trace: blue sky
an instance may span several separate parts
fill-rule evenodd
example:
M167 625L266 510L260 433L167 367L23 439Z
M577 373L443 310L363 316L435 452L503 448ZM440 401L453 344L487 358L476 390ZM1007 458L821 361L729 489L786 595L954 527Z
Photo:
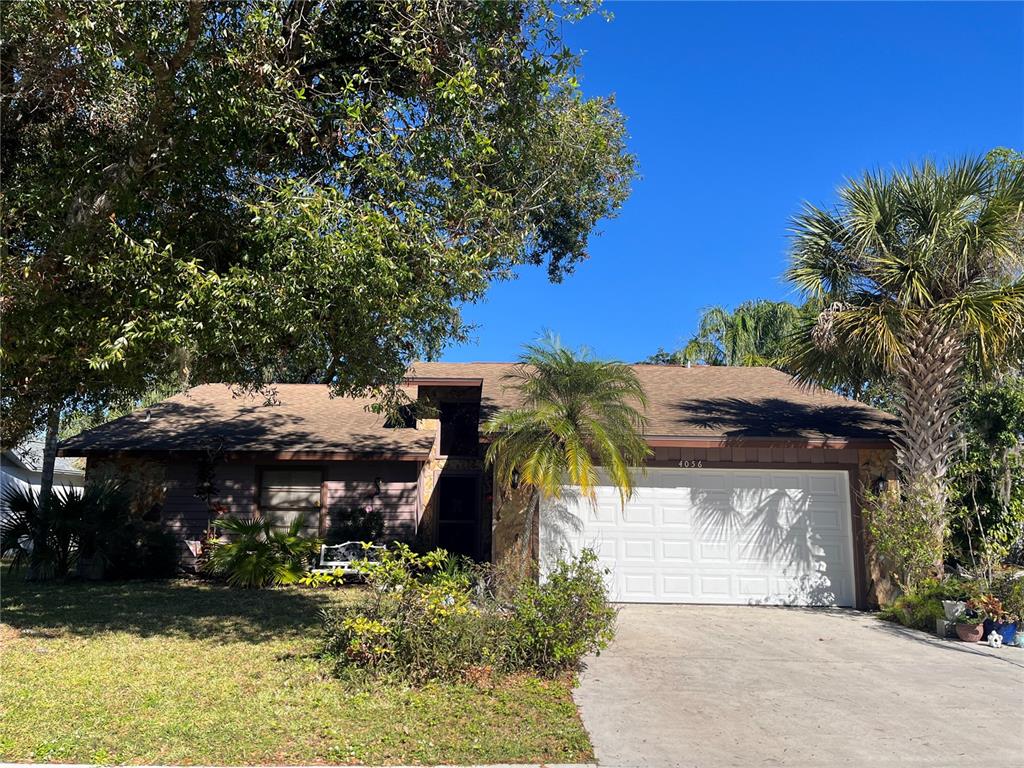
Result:
M473 342L447 350L442 360L512 360L523 345L551 329L569 346L587 346L600 356L634 362L663 347L674 348L692 333L701 308L713 304L732 306L748 298L796 298L780 278L786 264L787 223L804 201L830 204L842 179L872 168L889 168L927 157L939 159L1006 145L1024 150L1024 3L785 3L607 3L615 18L609 23L598 17L564 28L568 45L584 52L581 81L588 96L614 93L627 120L630 150L638 156L641 176L618 218L603 222L591 245L591 257L560 285L548 284L543 269L523 269L518 280L493 285L485 302L465 308L465 318L476 326Z

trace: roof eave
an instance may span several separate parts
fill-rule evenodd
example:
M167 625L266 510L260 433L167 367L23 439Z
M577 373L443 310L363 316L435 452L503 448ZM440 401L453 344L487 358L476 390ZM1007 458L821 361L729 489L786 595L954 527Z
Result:
M225 460L250 459L269 461L339 461L350 460L425 461L430 457L430 449L418 450L344 451L318 450L265 451L249 450L227 450L218 455ZM58 450L58 456L78 456L98 458L128 458L137 457L160 458L190 458L202 455L207 455L205 451L186 449L157 449L137 448L127 449L91 448L77 448L69 447Z
M843 437L833 436L807 437L708 436L679 436L649 435L644 437L650 447L709 448L753 446L764 447L843 449L854 448L873 449L891 449L893 445L890 439L883 437ZM489 443L493 441L493 436L481 435L480 442Z
M434 377L413 376L402 379L402 384L413 385L436 386L461 387L482 387L484 380L483 378L461 377Z
M885 449L893 447L891 440L883 436L873 437L812 436L679 436L649 435L644 437L651 447L707 448L752 446L769 447L841 449L854 448L874 448Z

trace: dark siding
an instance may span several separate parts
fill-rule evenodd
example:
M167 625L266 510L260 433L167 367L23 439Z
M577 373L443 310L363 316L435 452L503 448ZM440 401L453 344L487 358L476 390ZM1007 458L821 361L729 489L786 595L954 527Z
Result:
M353 461L328 464L325 480L326 537L331 538L332 513L348 508L371 506L384 512L386 536L411 543L415 537L418 514L417 474L418 464L414 462ZM376 494L375 478L381 479L381 492Z
M411 542L415 537L418 513L417 492L417 464L413 462L381 461L347 461L321 464L317 463L296 462L292 466L319 467L324 470L325 535L330 538L332 513L347 507L361 507L371 504L385 513L386 536ZM185 544L185 540L202 540L211 517L205 500L195 495L198 465L193 461L167 462L165 466L166 492L162 516L165 527L179 538L183 562L191 564L191 556ZM217 493L212 502L224 505L228 514L246 516L253 514L257 508L259 468L290 466L289 462L224 462L217 466L215 485ZM381 493L375 494L375 478L381 478Z

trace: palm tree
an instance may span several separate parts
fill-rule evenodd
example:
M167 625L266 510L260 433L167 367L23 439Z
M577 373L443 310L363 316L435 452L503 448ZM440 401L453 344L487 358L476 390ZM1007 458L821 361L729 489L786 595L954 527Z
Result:
M1024 279L1022 275L1022 209L1024 205L1024 174L1022 170L972 157L939 168L930 162L888 175L868 174L840 189L838 206L831 211L809 206L793 222L792 262L786 276L822 309L799 324L786 365L803 379L831 386L855 379L890 379L897 393L894 407L900 420L896 435L897 460L904 482L924 485L940 508L946 503L948 469L965 360L976 358L983 365L997 364L1019 344L1024 326Z
M720 306L709 307L702 312L697 332L676 355L679 364L696 363L717 366L777 366L783 356L787 339L794 329L800 315L800 308L788 302L777 302L766 300L742 302L732 313Z
M318 539L305 537L302 532L305 526L305 515L298 515L285 530L276 529L271 520L258 515L246 518L227 516L215 522L228 539L215 544L205 568L212 574L225 577L229 585L246 588L261 588L266 586L295 583L304 573L321 545Z
M76 489L51 489L48 504L43 504L40 494L29 488L11 486L4 491L2 499L8 510L0 523L0 556L9 559L10 571L16 571L24 564L28 566L27 579L34 580L53 578L63 579L68 576L77 554L79 529L81 521L81 505L79 501L83 492Z
M562 499L567 486L575 486L583 497L596 502L596 488L601 481L599 470L603 470L618 489L623 505L633 493L633 468L640 466L651 452L643 436L647 397L633 369L623 363L595 360L585 353L576 353L551 340L538 345L528 345L514 368L504 378L506 385L518 392L522 406L500 412L485 422L484 432L494 437L485 455L486 464L493 467L495 482L505 498L514 498L523 514L523 527L519 535L528 537L543 499Z

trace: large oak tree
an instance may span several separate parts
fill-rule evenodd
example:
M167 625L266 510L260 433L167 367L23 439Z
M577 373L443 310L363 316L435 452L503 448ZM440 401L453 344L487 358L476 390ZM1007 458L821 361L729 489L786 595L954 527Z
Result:
M623 119L608 98L582 98L575 75L579 61L560 42L561 24L593 10L534 0L483 3L391 1L369 3L296 0L191 0L184 2L39 0L2 5L2 341L4 440L8 442L45 422L54 438L62 410L133 397L170 378L192 383L220 380L258 388L282 373L330 382L339 393L389 392L412 358L431 355L465 334L458 307L481 297L492 280L510 277L517 264L544 265L556 281L587 256L587 239L598 221L617 212L634 174L634 159L625 151Z

